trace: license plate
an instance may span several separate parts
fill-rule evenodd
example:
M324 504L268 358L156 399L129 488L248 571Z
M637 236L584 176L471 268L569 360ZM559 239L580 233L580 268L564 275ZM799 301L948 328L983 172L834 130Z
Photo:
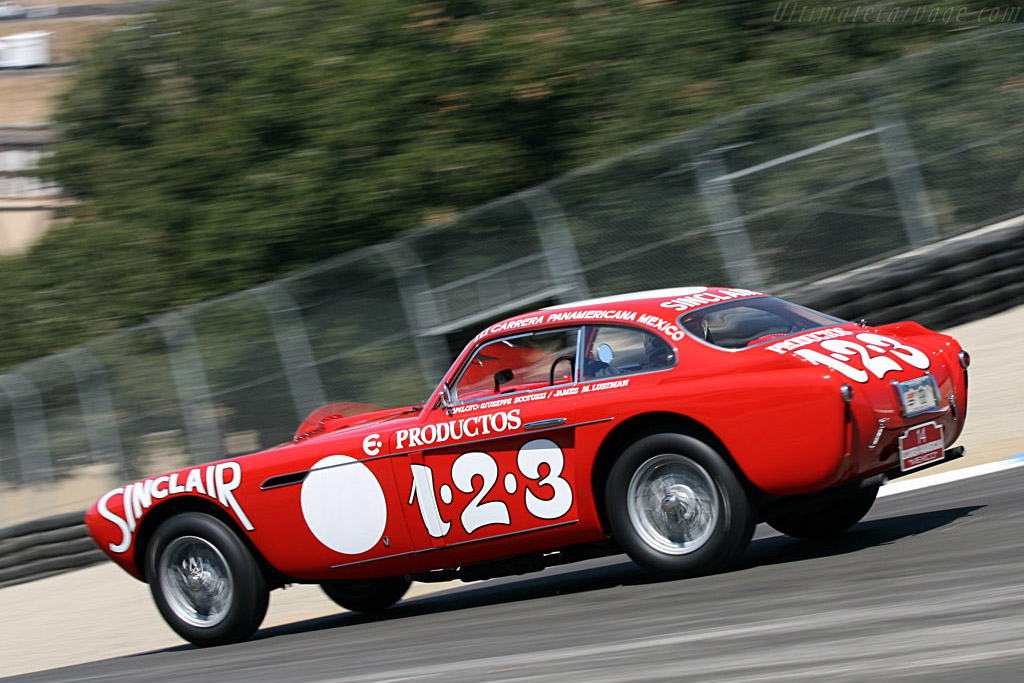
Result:
M924 375L926 376L894 384L900 399L902 414L907 417L913 416L939 407L939 391L933 375Z
M905 472L920 468L943 460L945 456L944 451L944 439L942 426L934 422L930 422L908 429L899 439L898 443L901 470Z

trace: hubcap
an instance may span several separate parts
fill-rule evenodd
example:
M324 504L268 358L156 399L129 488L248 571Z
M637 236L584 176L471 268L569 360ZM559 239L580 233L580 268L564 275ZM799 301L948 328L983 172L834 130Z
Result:
M219 550L206 539L193 536L182 536L171 541L161 554L159 578L162 590L171 609L178 618L195 627L208 628L218 625L227 615L233 593L232 578L225 559Z
M675 454L662 454L649 459L638 468L630 480L627 497L628 515L633 528L650 547L666 554L681 555L693 552L706 544L713 534L719 520L719 494L708 472L699 464L690 458Z

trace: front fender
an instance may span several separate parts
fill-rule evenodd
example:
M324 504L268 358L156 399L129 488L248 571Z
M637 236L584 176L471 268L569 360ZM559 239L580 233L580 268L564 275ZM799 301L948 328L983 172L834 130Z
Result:
M241 528L251 532L252 524L233 492L242 484L242 467L236 461L226 461L187 469L134 482L107 492L86 512L85 521L88 532L102 551L134 577L144 581L138 556L138 533L145 519L169 500L193 499L206 505L216 504L234 519Z

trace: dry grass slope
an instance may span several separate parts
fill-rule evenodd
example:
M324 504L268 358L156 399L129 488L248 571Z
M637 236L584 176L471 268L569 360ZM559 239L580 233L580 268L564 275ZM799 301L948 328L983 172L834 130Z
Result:
M40 125L50 121L56 106L58 96L70 86L73 76L70 72L34 71L27 70L9 74L0 74L0 100L4 106L0 108L0 127Z

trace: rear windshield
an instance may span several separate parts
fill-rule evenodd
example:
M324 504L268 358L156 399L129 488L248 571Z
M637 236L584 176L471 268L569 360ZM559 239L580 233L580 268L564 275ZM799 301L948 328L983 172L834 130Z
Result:
M678 318L679 325L694 336L718 347L733 349L755 346L788 335L847 322L772 296L753 299L744 299L712 306L685 313Z

